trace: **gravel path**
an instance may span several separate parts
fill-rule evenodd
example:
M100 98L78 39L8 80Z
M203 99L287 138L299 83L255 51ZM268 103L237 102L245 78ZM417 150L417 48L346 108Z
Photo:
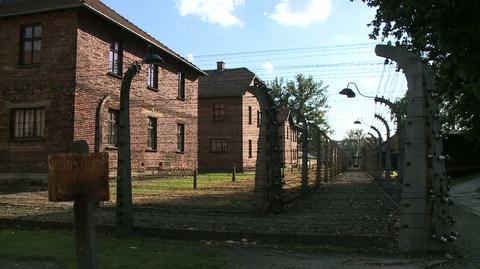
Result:
M382 192L372 180L362 172L348 172L337 177L335 181L324 184L322 188L310 192L307 197L302 198L288 208L287 212L277 215L260 216L250 213L206 210L196 210L185 208L167 208L155 206L155 195L150 196L147 204L135 200L135 225L139 227L224 232L256 233L269 233L339 235L395 237L398 229L398 209L394 202ZM47 192L39 188L30 188L23 192L5 191L0 196L0 218L34 220L44 220L66 222L72 222L72 203L50 203L47 199ZM96 211L97 223L114 225L114 202L109 202ZM162 196L157 199L162 200Z
M480 178L478 178L455 186L450 190L450 194L454 202L460 206L473 213L480 216L480 193L476 190L480 188Z

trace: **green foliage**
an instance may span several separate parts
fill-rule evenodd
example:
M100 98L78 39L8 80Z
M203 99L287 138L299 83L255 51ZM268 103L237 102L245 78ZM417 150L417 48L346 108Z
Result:
M222 254L218 250L178 243L167 243L159 240L140 238L118 238L110 236L99 236L98 244L99 254L99 268L197 268L226 268L226 262ZM73 234L69 232L31 231L18 231L3 229L0 233L0 258L11 260L47 260L59 264L63 268L75 268L75 248Z
M362 129L353 129L347 131L344 139L342 144L347 147L351 147L351 148L354 152L358 152L362 146L366 143L366 137Z
M347 131L345 136L345 140L353 140L360 141L364 139L365 137L365 136L362 129L352 129Z
M276 78L269 86L272 90L271 92L275 101L278 106L284 106L291 110L295 122L300 123L307 122L309 125L318 127L325 132L329 132L330 128L326 120L326 112L328 108L327 103L326 91L329 86L323 86L323 81L315 82L312 76L306 77L301 74L296 76L295 80L285 81L281 78Z
M480 0L465 0L461 1L441 0L361 0L370 7L377 8L375 19L368 25L374 28L369 38L386 40L394 39L396 44L421 55L423 59L431 65L436 77L437 86L441 97L441 109L444 125L447 130L464 133L469 137L476 140L480 146L480 125L480 64L480 54L478 50L480 43L480 21L478 17L480 13Z

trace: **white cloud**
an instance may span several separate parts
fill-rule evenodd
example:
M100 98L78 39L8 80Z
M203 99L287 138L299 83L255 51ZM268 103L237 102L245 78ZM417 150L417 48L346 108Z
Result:
M187 54L187 60L191 62L194 62L194 55L192 53L188 53L190 54Z
M263 63L262 67L268 75L269 74L273 74L274 70L274 65L272 63L266 62L264 63Z
M283 25L289 26L304 27L309 27L312 23L321 22L325 22L328 18L331 12L331 8L332 4L331 0L281 0L275 7L274 13L270 14L266 13L265 15L269 17L279 23Z
M220 24L220 25L225 27L236 26L243 26L244 24L241 20L232 14L236 7L239 6L245 5L245 0L177 0L178 6L179 11L182 16L193 15L199 16L202 21L207 21L207 22Z

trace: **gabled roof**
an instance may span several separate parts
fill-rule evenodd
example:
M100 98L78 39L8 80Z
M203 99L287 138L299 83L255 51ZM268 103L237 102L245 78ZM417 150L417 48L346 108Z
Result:
M255 74L246 68L233 68L235 69L213 70L208 70L204 71L209 75L199 79L199 97L227 97L240 96L244 95L248 87L253 83L257 83L266 84L261 80Z
M129 32L135 35L178 60L198 73L205 75L205 72L166 46L122 16L99 0L0 0L0 18L44 12L76 8L85 8L111 22Z

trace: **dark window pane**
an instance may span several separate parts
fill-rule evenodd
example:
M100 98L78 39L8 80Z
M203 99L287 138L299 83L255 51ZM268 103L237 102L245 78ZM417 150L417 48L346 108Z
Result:
M118 144L118 127L119 129L118 120L118 113L120 113L116 110L109 110L109 114L108 131L108 144L113 146L117 146Z
M184 100L185 98L185 74L183 72L179 72L178 75L178 81L179 85L178 92L178 98Z
M40 56L41 46L41 42L40 40L36 40L35 42L34 40L33 52L32 63L40 63Z
M248 143L248 158L252 158L252 140L249 140Z
M148 130L147 147L150 149L156 149L157 147L157 119L153 118L148 118Z
M24 49L25 53L27 51L31 51L32 49L32 42L30 41L25 41L24 44Z
M118 75L122 75L122 55L121 46L119 42L117 41L113 41L110 46L109 59L109 72Z
M252 123L252 108L250 105L248 108L248 124L251 125Z
M23 137L24 116L24 111L22 110L18 110L14 112L15 122L15 127L14 137Z
M43 137L44 135L44 127L45 115L45 111L42 109L36 111L36 136L39 137Z
M183 153L185 148L185 144L184 146L185 140L185 128L183 124L178 124L177 127L177 151Z
M24 36L22 37L27 38L32 38L33 31L32 27L25 27L24 32Z
M41 37L42 33L42 27L40 26L35 26L34 29L34 37Z
M12 134L14 138L36 138L44 136L45 120L45 112L44 108L37 108L33 109L18 109L14 110L12 114L13 118L11 127L13 131Z

